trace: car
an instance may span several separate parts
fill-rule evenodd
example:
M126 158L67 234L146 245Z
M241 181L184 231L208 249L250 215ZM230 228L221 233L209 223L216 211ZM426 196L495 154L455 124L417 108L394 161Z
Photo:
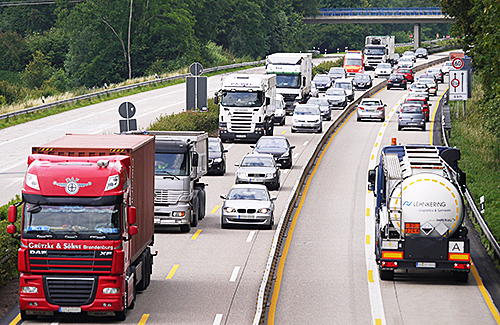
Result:
M236 172L235 184L251 183L254 184L262 184L266 186L271 190L278 190L280 186L280 177L279 166L275 161L273 156L270 154L249 153L244 156L239 164L235 164L238 168Z
M291 132L294 133L298 131L314 131L318 133L322 133L322 123L321 112L318 104L298 104L295 109L292 119Z
M444 62L441 68L442 72L446 75L449 74L450 69L454 69L452 65L452 61L448 61Z
M344 89L346 93L348 101L353 101L354 99L354 88L352 79L346 78L344 79L336 79L333 88L337 88Z
M214 138L210 137L208 140L208 168L207 175L224 175L226 172L226 153L229 151L224 148L221 138Z
M385 109L387 106L381 99L375 98L363 98L357 107L357 121L361 121L361 120L366 118L373 119L380 119L381 122L385 121Z
M407 81L408 82L410 83L414 82L414 78L415 79L413 70L410 68L398 68L396 71L396 73L400 73L404 75Z
M313 82L311 82L311 87L310 96L313 97L319 97L319 93L315 83Z
M354 87L357 89L368 89L372 87L372 79L371 75L363 73L358 73L352 79Z
M415 128L419 128L423 131L427 130L426 129L425 120L425 113L424 113L421 105L409 104L403 104L400 113L399 111L398 124L398 129L399 131L405 128L410 127Z
M341 88L329 88L325 94L325 97L328 101L330 108L341 107L341 108L345 108L346 107L348 102L347 95L345 90Z
M401 58L400 54L396 53L395 53L391 63L394 65L397 64L398 60Z
M423 48L419 48L415 50L415 54L417 58L423 58L428 59L428 53L427 49Z
M434 76L430 75L422 75L416 80L420 83L424 83L428 86L429 90L429 94L435 96L437 95L438 87L437 81L435 80Z
M429 89L426 83L421 83L417 81L410 86L408 90L408 95L412 95L421 96L425 97L428 101L429 98Z
M325 91L332 86L332 82L330 78L327 74L316 74L313 79L313 80L316 85L316 89L317 87L318 91Z
M413 104L417 103L421 105L426 116L426 120L428 123L430 116L430 107L431 105L425 97L421 96L408 96L405 101L404 104Z
M411 58L413 62L416 62L416 57L417 59L415 52L411 51L406 51L403 53L403 57L407 57Z
M403 57L399 59L398 64L398 68L413 68L414 64L414 61L409 57Z
M286 108L285 110L286 105L284 99L284 97L280 94L276 94L276 108L274 116L274 124L281 125L285 125L286 117Z
M296 147L291 145L288 140L285 136L262 136L258 141L255 146L251 145L250 147L253 148L253 153L257 153L270 154L274 157L275 161L280 165L279 167L284 169L288 169L292 167L292 150Z
M387 83L387 89L389 90L393 88L401 88L405 90L407 89L407 81L404 75L402 74L396 73L394 73L389 76Z
M274 222L274 205L275 197L271 197L269 191L264 185L256 184L234 184L226 195L219 196L224 200L221 209L221 228L225 229L230 226L247 225L262 226L267 229L272 229Z
M393 66L389 63L379 63L375 69L375 78L382 77L387 77L391 75L393 70L392 67Z
M438 82L443 83L444 83L444 75L442 71L439 67L431 67L433 68L429 68L426 70L426 74L430 75L434 75Z
M320 97L322 98L311 98L310 97L306 104L318 104L320 108L322 119L325 120L330 121L331 119L331 110L329 104L328 99L324 97Z
M329 76L331 80L342 79L347 77L347 72L344 68L340 67L331 67L328 73L328 77Z

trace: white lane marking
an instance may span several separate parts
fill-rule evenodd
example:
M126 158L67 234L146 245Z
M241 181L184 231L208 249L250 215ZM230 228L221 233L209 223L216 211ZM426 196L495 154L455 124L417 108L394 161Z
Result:
M234 144L235 143L231 144L225 147L226 148L223 148L228 150L234 146Z
M296 159L299 155L299 153L295 153L293 156L293 159Z
M223 315L224 314L216 314L213 324L214 325L220 325L222 321Z
M246 241L248 243L252 242L254 236L256 232L257 231L250 231L250 233L249 233L247 238Z
M309 142L310 141L305 141L303 144L303 146L306 146Z
M231 282L235 282L237 278L239 272L241 268L240 266L235 266L233 270L232 274L229 281Z

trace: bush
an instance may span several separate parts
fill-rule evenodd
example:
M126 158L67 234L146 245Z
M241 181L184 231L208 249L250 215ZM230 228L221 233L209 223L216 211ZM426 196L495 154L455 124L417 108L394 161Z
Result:
M6 229L9 224L8 219L8 210L11 205L21 201L20 197L17 195L15 199L13 199L7 204L0 207L0 279L0 287L3 286L12 279L18 276L17 258L17 254L20 244L19 239L14 238L9 234L7 233ZM18 230L18 234L21 224L21 218L19 217L15 224ZM18 216L19 214L19 208L18 210Z
M340 58L334 61L326 61L314 67L312 71L313 77L317 74L328 74L329 71L331 67L342 67L343 63L343 57Z

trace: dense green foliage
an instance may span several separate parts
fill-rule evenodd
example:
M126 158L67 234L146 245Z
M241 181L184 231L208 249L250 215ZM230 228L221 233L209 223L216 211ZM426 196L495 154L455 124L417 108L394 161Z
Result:
M331 67L342 67L343 65L343 57L340 58L334 61L325 61L318 65L313 67L312 73L313 77L317 74L328 74L329 71Z
M17 252L20 244L19 240L13 237L5 231L9 224L8 219L8 214L9 206L20 201L20 197L16 195L16 198L12 200L7 204L0 207L0 287L4 286L7 282L18 275L17 266ZM21 224L19 217L15 224L18 230L19 230ZM20 211L18 207L18 215Z

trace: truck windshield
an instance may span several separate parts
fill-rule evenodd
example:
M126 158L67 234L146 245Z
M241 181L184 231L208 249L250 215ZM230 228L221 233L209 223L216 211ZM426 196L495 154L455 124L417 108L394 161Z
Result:
M224 106L241 107L259 107L263 105L263 92L259 91L255 92L242 92L236 91L234 92L223 92L221 104Z
M344 66L361 66L361 59L355 58L346 58L344 62Z
M117 235L121 233L120 210L120 205L99 206L55 205L39 205L30 203L26 203L24 207L24 215L23 234L31 234L49 233L53 235L63 235L77 233L83 236L91 234L96 235Z
M187 168L187 154L183 153L163 153L155 152L155 175L167 175L184 176L188 175Z
M301 83L300 82L300 76L298 75L283 75L277 74L277 88L300 88Z
M365 48L365 54L370 55L381 55L381 56L385 54L385 49L383 48L367 48L369 47Z

